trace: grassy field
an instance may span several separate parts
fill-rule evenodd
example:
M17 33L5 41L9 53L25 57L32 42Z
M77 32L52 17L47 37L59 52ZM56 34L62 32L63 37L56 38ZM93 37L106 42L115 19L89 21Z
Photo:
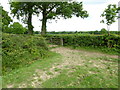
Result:
M3 77L3 87L12 88L56 88L118 88L118 57L115 55L111 55L102 53L98 51L98 52L89 51L80 49L79 50L75 49L71 49L66 47L58 47L51 48L52 54L51 52L51 56L45 59L39 61L39 60L35 62L31 65L28 67L24 67L17 70L15 70L4 76Z

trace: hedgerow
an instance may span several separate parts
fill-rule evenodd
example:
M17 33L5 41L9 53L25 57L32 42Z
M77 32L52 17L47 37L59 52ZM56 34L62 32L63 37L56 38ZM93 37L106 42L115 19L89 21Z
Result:
M105 35L94 35L84 34L86 35L82 34L69 34L59 35L51 34L53 35L47 34L49 35L45 35L46 39L50 42L54 43L55 44L62 44L60 43L62 39L63 43L63 46L86 46L97 47L101 47L116 48L116 49L120 48L119 45L120 47L120 36L116 35L109 35L111 36Z
M47 56L48 49L45 42L44 38L39 36L25 35L9 34L3 34L2 39L2 69L3 75L5 72L9 72L13 70L14 69L19 68L19 67L24 65L25 66L29 66L29 64L30 64L37 60L40 60L46 56Z

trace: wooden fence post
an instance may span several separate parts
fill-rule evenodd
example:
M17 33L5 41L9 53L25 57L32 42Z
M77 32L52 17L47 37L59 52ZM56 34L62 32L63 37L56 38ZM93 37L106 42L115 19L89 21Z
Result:
M52 43L52 38L50 38L50 43Z
M63 47L63 38L59 38L61 39L61 44Z

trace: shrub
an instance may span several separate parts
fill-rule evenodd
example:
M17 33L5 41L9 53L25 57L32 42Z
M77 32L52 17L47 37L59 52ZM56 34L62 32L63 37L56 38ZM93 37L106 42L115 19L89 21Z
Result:
M57 42L60 42L60 38L64 39L63 40L63 45L66 46L84 46L99 47L104 47L115 48L119 48L120 42L120 36L116 35L112 35L108 36L109 35L85 35L81 34L83 35L79 34L74 34L68 35L70 34L66 34L62 35L47 35L45 36L47 40L49 40L50 43L51 41L51 37L52 39L52 43L57 44L61 44ZM54 42L54 39L58 39L56 40Z
M24 34L27 30L27 29L23 27L20 23L16 22L15 22L11 25L10 26L10 30L9 28L10 33L17 34Z
M12 70L20 67L21 66L25 65L27 66L32 63L36 60L39 60L43 58L47 55L48 49L45 43L44 38L40 36L24 35L7 34L3 34L2 41L2 68L3 74L6 72L10 72Z

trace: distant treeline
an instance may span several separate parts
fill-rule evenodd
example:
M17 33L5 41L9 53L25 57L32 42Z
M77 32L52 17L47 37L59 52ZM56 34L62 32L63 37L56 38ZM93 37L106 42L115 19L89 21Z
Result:
M97 31L79 31L71 32L73 31L69 32L64 31L60 32L57 32L53 31L51 32L47 32L47 34L107 34L107 32L103 33L105 32ZM120 31L110 31L111 34L120 34Z
M54 32L56 31L47 32L47 34L93 34L97 35L102 34L107 34L108 33L105 29L104 31L102 30L100 31L64 31ZM110 31L110 34L120 34L120 31ZM40 34L40 32L38 31L33 32L36 34Z

